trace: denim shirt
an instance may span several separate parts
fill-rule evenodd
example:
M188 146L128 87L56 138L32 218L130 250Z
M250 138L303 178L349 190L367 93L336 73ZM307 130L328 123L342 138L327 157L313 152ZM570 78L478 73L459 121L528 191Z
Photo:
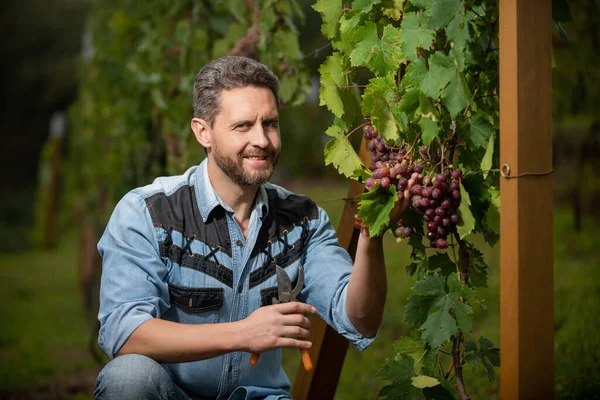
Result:
M259 307L272 304L272 298L277 296L275 265L283 267L294 283L297 279L299 263L304 266L305 283L298 300L316 306L318 315L359 349L367 347L374 338L366 338L357 331L347 316L346 303L348 283L353 263L348 253L339 246L335 231L325 212L307 197L294 194L269 182L260 187L251 215L246 239L234 218L234 211L220 200L209 181L206 160L179 176L157 178L152 184L129 192L116 206L98 246L103 261L99 317L100 322L99 345L112 359L135 329L152 317L187 324L205 324L243 320ZM286 394L290 388L290 382L281 365L282 351L277 349L262 354L256 366L249 365L250 353L234 352L201 361L163 365L177 383L188 392L221 399Z

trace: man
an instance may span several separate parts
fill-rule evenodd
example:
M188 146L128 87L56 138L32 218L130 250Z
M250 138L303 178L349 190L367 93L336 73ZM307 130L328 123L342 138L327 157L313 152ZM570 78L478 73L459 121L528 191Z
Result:
M366 233L361 233L354 264L346 251L339 247L334 230L325 213L309 199L267 182L279 157L278 79L267 67L251 59L229 56L213 61L198 73L194 87L194 116L191 127L198 141L207 151L207 159L179 176L158 178L151 185L130 191L117 205L98 246L103 259L99 319L101 323L98 343L113 360L100 372L95 389L96 398L185 399L207 398L230 399L288 399L290 383L281 366L281 348L309 349L310 320L303 315L316 313L361 350L373 340L381 322L387 287L381 238L370 239ZM305 285L296 302L273 305L271 299L277 295L275 265L282 267L294 282L297 278L300 264L304 266ZM261 353L257 366L251 366L249 360L252 353ZM407 207L409 193L398 209L398 214Z

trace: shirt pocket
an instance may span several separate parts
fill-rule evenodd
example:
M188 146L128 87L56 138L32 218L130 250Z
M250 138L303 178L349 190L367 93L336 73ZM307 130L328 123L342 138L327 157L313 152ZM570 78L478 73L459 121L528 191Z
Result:
M172 305L188 313L192 313L202 318L207 322L218 322L219 318L219 311L223 305L224 297L224 288L192 288L177 286L169 283L169 293L171 305Z

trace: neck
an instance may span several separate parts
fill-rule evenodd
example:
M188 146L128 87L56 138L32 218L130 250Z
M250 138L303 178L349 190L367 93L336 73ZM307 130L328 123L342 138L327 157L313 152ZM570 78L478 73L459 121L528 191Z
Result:
M217 194L226 205L232 208L235 214L234 217L245 237L247 230L254 203L259 186L241 186L230 179L218 166L215 161L209 159L207 167L208 176L212 186Z

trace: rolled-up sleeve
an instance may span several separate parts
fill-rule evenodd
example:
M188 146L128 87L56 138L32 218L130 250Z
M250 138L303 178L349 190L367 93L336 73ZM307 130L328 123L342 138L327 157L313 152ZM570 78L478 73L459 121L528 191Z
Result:
M365 338L354 326L347 315L346 305L348 285L353 266L353 262L347 251L340 246L334 229L325 211L319 207L319 217L307 247L304 264L305 276L305 288L302 292L306 302L316 307L319 315L332 327L360 350L365 349L375 338Z
M147 320L160 317L169 307L168 285L165 280L168 270L160 257L155 229L144 199L138 193L130 192L118 203L98 244L98 250L102 258L102 274L100 290L100 306L98 318L100 322L99 343L104 352L112 359L134 331Z

